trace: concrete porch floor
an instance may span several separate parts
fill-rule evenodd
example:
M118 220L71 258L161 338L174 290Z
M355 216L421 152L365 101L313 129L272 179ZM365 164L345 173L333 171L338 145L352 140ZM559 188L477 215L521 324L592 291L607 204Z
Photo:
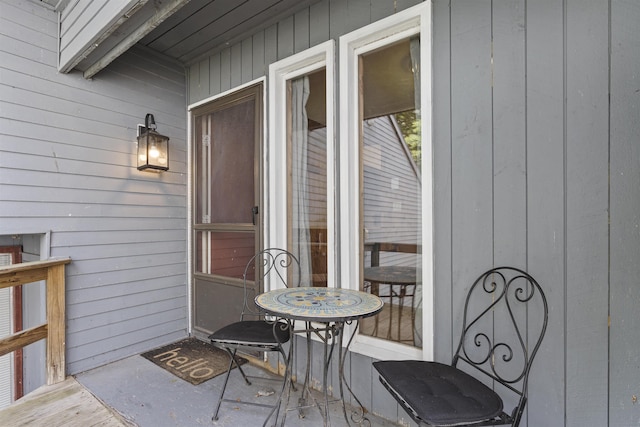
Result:
M223 402L218 421L211 421L215 403L222 389L224 376L221 375L196 386L178 378L140 356L134 356L76 375L76 380L126 420L139 427L190 426L261 426L269 410L264 408ZM231 374L226 396L230 398L254 399L262 402L275 396L258 396L258 391L267 387L277 388L276 382L257 380L250 386L246 386L239 372L235 371ZM305 418L299 418L297 411L288 411L285 426L306 427L323 426L323 420L317 408L307 408ZM340 403L330 403L330 425L336 427L347 426ZM270 378L275 376L258 367L248 364L243 367L248 375ZM398 425L367 413L372 427L389 427ZM291 401L297 401L297 395L293 395Z

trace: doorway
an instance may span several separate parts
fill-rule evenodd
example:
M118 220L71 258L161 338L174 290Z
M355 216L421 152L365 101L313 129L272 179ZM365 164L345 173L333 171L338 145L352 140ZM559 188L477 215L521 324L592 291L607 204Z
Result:
M243 274L246 264L262 245L261 167L263 132L263 84L259 83L194 108L191 112L191 141L193 145L192 246L193 325L195 333L206 335L238 319L243 299Z

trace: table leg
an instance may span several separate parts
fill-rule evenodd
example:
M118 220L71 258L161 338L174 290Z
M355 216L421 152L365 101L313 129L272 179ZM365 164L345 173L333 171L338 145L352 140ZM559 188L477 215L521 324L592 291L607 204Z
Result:
M352 390L345 378L344 373L344 367L345 357L348 353L350 345L356 334L359 322L357 319L354 323L354 327L346 347L343 348L343 337L344 323L340 323L339 344L339 385L340 399L342 403L343 414L347 425L351 425L351 422L361 425L371 427L371 422L365 415L365 408ZM351 396L358 405L349 417L347 413L345 400L344 399L344 390L345 386Z
M375 282L371 281L373 282L370 282L371 289L371 293L379 297L379 283ZM379 317L375 315L374 320L374 327L373 331L372 336L377 336L378 332Z
M311 322L305 322L306 346L307 346L306 365L304 382L302 387L301 396L298 401L298 406L299 418L305 418L304 409L308 406L307 402L311 395L309 387L310 376L311 356L312 349L311 328Z
M411 292L411 325L412 343L415 347L416 343L415 336L415 318L416 316L415 303L416 285L415 283L407 286L411 286L412 291Z
M289 345L289 349L287 357L287 362L285 365L285 371L283 385L280 394L280 402L267 418L263 427L266 427L266 423L271 417L275 411L274 427L278 424L278 418L284 402L284 408L281 420L280 426L284 427L288 404L290 399L292 387L295 391L295 387L293 384L293 371L294 349L294 323L288 320L290 334Z
M336 343L336 337L341 336L341 328L336 324L327 324L325 329L323 363L323 407L321 411L325 427L330 425L329 412L329 402L328 379L328 374Z
M355 424L371 427L370 421L365 415L365 408L351 389L345 377L344 370L345 357L357 331L358 322L356 320L354 329L348 340L347 346L343 349L343 335L345 323L340 321L333 324L325 324L324 329L313 328L309 322L306 326L307 350L307 363L304 383L298 403L298 410L301 418L305 417L302 409L313 405L306 404L308 399L313 399L323 419L323 427L331 426L329 406L334 400L330 402L328 384L331 362L337 343L339 374L338 372L339 388L339 400L342 405L343 415L348 425ZM312 346L311 333L318 335L323 342L322 401L317 400L311 395L309 387ZM284 404L283 414L281 418L280 426L284 427L293 381L292 377L293 369L293 341L289 351L289 360L286 373L286 389L283 389L283 394L280 405L277 409L276 416L276 426L280 407ZM347 413L344 388L346 389L358 406L349 417Z
M397 338L398 342L402 342L401 331L402 321L402 317L404 306L404 301L406 294L406 285L404 284L399 284L400 288L399 298L398 299L399 303L397 331Z
M329 411L328 377L329 369L336 342L336 336L339 332L333 324L327 324L322 328L313 328L311 322L307 322L305 328L307 343L307 362L304 382L301 396L298 401L297 409L301 418L305 418L302 410L310 406L317 406L320 413L323 419L323 424L325 427L330 426ZM322 385L322 398L317 400L312 395L309 387L310 377L312 346L312 341L311 337L312 333L320 337L323 343L323 362ZM313 400L313 404L308 403L309 399Z

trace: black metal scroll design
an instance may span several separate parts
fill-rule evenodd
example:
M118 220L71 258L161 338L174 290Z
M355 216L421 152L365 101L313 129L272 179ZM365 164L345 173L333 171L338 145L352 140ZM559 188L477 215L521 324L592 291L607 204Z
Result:
M266 315L255 306L253 296L254 291L263 288L265 280L269 277L271 288L294 287L300 286L301 269L297 258L291 253L286 250L278 248L267 248L254 255L245 268L243 275L243 305L240 320L259 319L273 325L273 333L275 340L281 344L279 330L291 332L293 325L286 319ZM249 286L250 270L255 272L255 286Z
M454 367L461 360L483 372L510 389L526 398L526 386L531 363L537 352L547 327L548 309L545 295L536 280L525 272L514 267L500 267L485 272L475 281L468 293L464 309L463 328L461 338L453 360Z
M300 287L301 270L300 265L296 257L291 253L283 249L275 248L268 248L259 252L250 260L245 269L243 276L244 285L243 306L241 314L241 320L246 320L247 316L251 316L251 318L264 318L263 312L257 309L253 302L253 294L256 290L260 291L264 286L266 279L270 280L270 285L272 289L287 287ZM251 270L255 271L256 279L256 283L253 287L248 285L249 280L248 278Z
M294 273L292 270L295 265L299 267L294 255L287 251L279 249L268 249L262 252L262 258L263 276L267 277L273 274L277 277L278 285L286 285L288 282L289 276L288 278L289 272Z

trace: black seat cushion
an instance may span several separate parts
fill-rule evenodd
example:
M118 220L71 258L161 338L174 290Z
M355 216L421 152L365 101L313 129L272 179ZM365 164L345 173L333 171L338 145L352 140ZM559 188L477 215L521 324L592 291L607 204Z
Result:
M432 425L456 425L476 422L493 418L502 413L503 403L500 397L491 389L473 377L462 371L451 366L434 362L420 361L381 361L372 363L382 378L403 401L422 419Z
M250 321L242 321L233 323L225 326L212 334L208 337L212 342L234 345L261 346L275 346L287 342L290 336L287 323L279 322L276 325L258 320L252 320Z

